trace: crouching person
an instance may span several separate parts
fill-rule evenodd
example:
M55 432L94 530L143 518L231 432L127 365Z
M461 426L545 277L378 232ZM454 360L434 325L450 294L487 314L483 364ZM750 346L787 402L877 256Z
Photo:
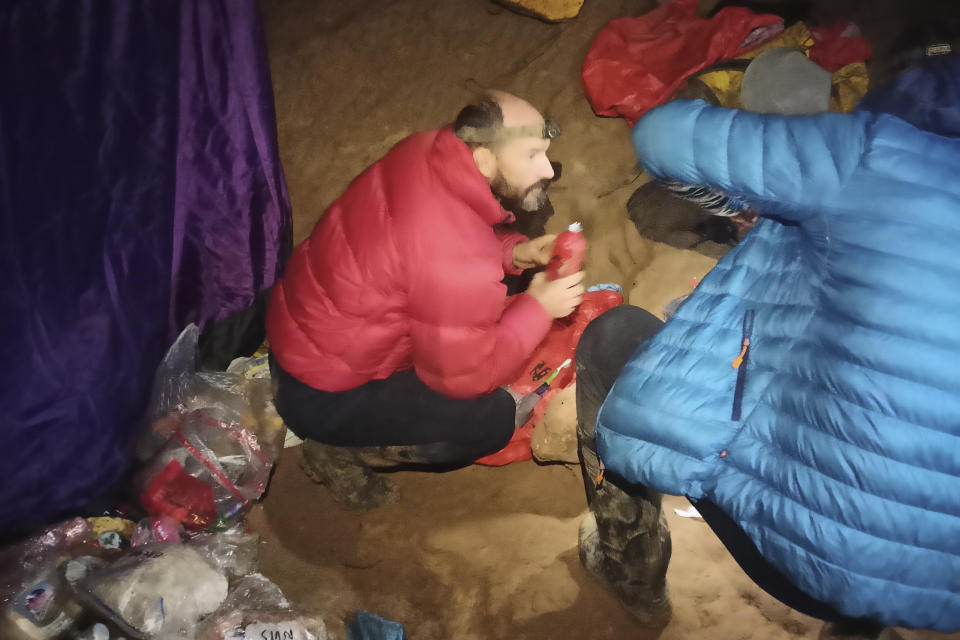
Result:
M372 508L391 498L392 491L375 469L413 463L441 466L463 465L503 447L514 432L515 402L501 386L510 383L547 333L553 319L568 315L583 298L582 273L548 283L541 274L507 304L504 276L547 264L555 236L530 239L497 227L513 219L500 202L510 200L533 212L546 200L545 184L554 174L546 153L559 129L522 99L498 91L463 109L452 127L412 135L360 175L323 215L309 238L297 247L270 301L267 322L278 411L293 432L303 439L303 468L313 479L328 486L337 500L351 507Z

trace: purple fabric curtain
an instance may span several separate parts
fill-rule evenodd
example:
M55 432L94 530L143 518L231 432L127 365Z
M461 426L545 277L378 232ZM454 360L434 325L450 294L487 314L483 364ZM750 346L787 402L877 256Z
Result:
M282 250L290 241L291 227L289 201L278 157L273 99L262 31L254 2L195 0L181 3L179 109L170 317L171 341L191 321L201 326L250 304L256 292L271 285L280 273Z
M138 420L144 409L155 367L173 338L190 321L201 325L243 308L278 277L291 232L289 203L277 154L273 102L261 25L254 0L15 0L0 7L0 354L0 536L11 535L80 509L127 472Z

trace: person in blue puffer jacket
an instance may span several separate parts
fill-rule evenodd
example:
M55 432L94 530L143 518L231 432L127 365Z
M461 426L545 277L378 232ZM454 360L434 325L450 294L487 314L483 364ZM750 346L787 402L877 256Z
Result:
M641 164L655 179L708 187L750 204L762 217L745 239L725 256L665 326L642 310L625 306L598 318L581 339L577 368L581 456L592 514L581 528L581 559L635 611L653 621L670 611L664 578L671 545L659 506L660 492L689 496L741 566L762 588L799 611L876 638L885 624L949 632L960 629L960 289L960 139L925 132L892 115L864 112L793 117L755 114L678 100L653 110L638 122L632 136ZM597 354L621 359L622 371L616 379L591 376ZM624 327L614 342L603 323Z

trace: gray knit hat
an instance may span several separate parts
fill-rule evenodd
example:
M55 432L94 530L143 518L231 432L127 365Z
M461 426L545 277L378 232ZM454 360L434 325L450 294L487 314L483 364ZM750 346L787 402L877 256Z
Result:
M831 91L831 73L821 67L798 50L790 48L775 48L758 55L749 65L744 73L741 89L741 102L745 110L760 113L775 113L785 115L804 115L824 112L829 110Z

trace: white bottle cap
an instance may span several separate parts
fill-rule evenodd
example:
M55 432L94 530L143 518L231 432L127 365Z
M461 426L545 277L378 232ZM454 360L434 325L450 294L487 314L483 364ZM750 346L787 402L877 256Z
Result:
M572 232L582 232L582 224L579 222L574 222L568 226L568 230Z

